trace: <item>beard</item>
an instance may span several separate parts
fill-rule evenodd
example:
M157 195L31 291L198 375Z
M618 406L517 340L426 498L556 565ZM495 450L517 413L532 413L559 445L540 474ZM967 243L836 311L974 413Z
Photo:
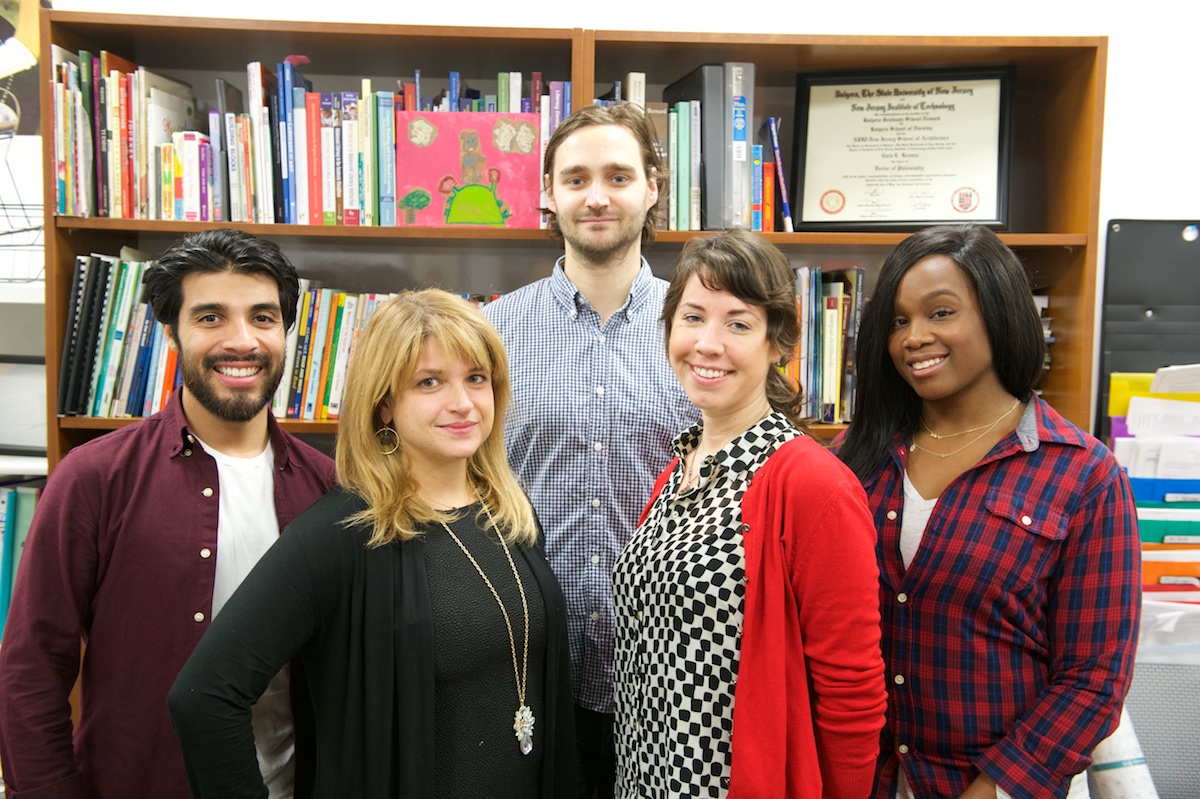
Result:
M591 218L586 214L569 220L559 220L559 227L565 241L570 244L573 252L584 260L594 264L604 264L617 259L640 242L644 219L636 220L630 217L621 218L618 226L603 239L598 240L582 235L579 222Z
M283 362L275 362L268 356L259 354L235 359L212 356L194 356L181 359L182 383L204 409L225 422L243 423L254 419L271 400L282 377ZM259 365L262 369L263 378L256 390L222 392L211 372L221 362L245 364L249 362Z

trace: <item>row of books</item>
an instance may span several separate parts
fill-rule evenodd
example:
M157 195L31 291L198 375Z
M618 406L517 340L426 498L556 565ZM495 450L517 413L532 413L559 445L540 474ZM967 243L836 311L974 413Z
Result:
M866 299L864 295L865 271L862 266L823 266L803 265L795 269L797 302L801 337L794 357L786 369L787 375L794 385L803 390L804 416L821 423L848 423L853 415L856 378L856 343L858 329Z
M289 333L285 353L284 376L272 402L272 411L277 417L307 420L326 420L339 418L345 378L359 336L377 307L393 295L380 293L355 293L336 290L302 278L298 320Z
M178 380L177 354L166 344L166 337L142 291L142 276L153 263L133 248L123 248L119 256L97 253L76 256L59 372L57 410L60 415L127 417L149 415L162 407Z
M64 415L115 417L146 417L161 409L182 379L176 352L167 345L165 331L143 293L142 276L154 263L132 248L124 248L118 257L96 253L77 256L72 281L72 292L60 368L58 412ZM297 321L288 334L285 351L284 376L272 400L272 413L281 418L323 420L338 419L347 368L353 357L355 342L378 306L394 295L387 293L362 293L339 290L302 278ZM464 295L464 299L481 306L495 296Z
M35 508L45 482L44 478L0 483L0 635L2 635L9 610L12 590Z
M246 92L217 77L215 109L199 110L189 85L152 73L110 53L71 52L54 47L57 211L66 215L207 221L344 225L479 224L525 227L541 225L540 159L546 139L571 107L570 81L543 81L541 73L532 73L527 97L521 72L499 72L495 92L482 95L450 73L449 87L436 97L422 98L419 72L396 90L374 91L368 78L352 91L316 92L291 59L278 63L273 71L261 61L247 64ZM474 112L468 117L440 118L438 111ZM468 185L485 187L485 191L458 195ZM518 156L531 164L517 169L511 161Z
M710 230L742 227L757 231L774 231L776 206L782 209L784 230L792 229L778 138L779 119L768 118L755 128L754 91L756 66L748 61L703 65L662 89L662 102L645 99L646 73L632 72L614 83L611 90L594 101L599 104L625 101L642 106L654 122L659 135L660 149L671 175L671 203L665 208L658 225L669 230Z

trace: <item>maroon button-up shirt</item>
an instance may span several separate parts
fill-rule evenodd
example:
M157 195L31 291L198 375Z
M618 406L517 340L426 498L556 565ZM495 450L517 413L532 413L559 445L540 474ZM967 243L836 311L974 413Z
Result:
M164 697L210 622L216 563L219 490L217 465L189 435L178 391L162 412L73 449L56 468L41 496L24 550L0 653L0 757L8 790L15 799L73 799L85 797L186 798L191 793ZM334 485L332 460L284 431L271 419L268 424L275 457L275 506L280 530ZM87 644L82 669L80 721L73 735L68 697L79 670L81 640Z

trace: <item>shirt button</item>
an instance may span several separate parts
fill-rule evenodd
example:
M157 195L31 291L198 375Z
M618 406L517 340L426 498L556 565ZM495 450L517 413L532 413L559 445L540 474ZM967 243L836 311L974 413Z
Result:
M897 517L898 513L894 510L889 510L886 515L886 518L891 521L894 521Z
M211 557L211 549L206 547L201 549L199 554L201 558L207 559Z
M204 497L212 497L214 492L212 488L206 487L201 492Z
M601 615L597 612L593 611L590 617L593 622L599 621Z
M729 777L721 777L721 788L729 788L731 781Z
M189 434L189 435L186 436L187 441L190 443L195 443L195 440L193 436Z
M1027 515L1022 515L1020 520L1023 525L1028 526L1032 524L1032 518Z
M909 746L906 744L900 744L897 748L898 754L907 754L909 751Z
M900 674L896 674L893 678L894 683L897 685L903 685L905 682L905 677Z
M205 614L202 612L196 612L193 617L196 622L203 622L205 619Z
M594 498L591 502L592 507L600 507L602 501L598 498Z
M603 396L604 392L604 387L600 386L596 387L595 392L598 396Z
M908 601L908 594L901 592L896 597L898 603L903 604Z
M641 621L643 617L643 615L642 611L637 611L636 616L637 620Z
M595 554L591 556L590 560L593 565L597 565L600 561L600 556Z
M603 450L603 446L601 442L598 442L594 443L593 447L596 452L599 452Z
M183 450L182 454L186 457L190 457L192 455L192 451L189 447L188 449Z
M606 337L604 334L600 334L597 338L598 342L602 344L606 342Z

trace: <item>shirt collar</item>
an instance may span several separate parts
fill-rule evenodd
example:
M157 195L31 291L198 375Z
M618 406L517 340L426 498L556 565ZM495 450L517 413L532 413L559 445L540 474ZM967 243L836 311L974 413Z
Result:
M167 457L172 458L197 446L196 438L191 434L182 406L182 387L178 387L172 393L167 403L157 416L165 426L167 450ZM274 466L277 471L285 469L290 463L291 457L290 441L273 415L269 411L267 415L268 434L274 453Z
M782 414L773 411L712 456L710 463L704 463L699 473L702 479L718 469L726 469L735 473L747 471L760 461L764 451L772 451L787 439L788 434L795 429ZM681 433L673 444L674 453L681 461L698 447L703 429L703 423L697 423Z
M641 313L653 313L653 293L654 275L646 259L642 255L640 268L631 286L629 295L624 304L613 316L631 321ZM591 308L587 299L565 274L565 255L559 257L553 269L550 279L552 296L572 319L580 313Z

